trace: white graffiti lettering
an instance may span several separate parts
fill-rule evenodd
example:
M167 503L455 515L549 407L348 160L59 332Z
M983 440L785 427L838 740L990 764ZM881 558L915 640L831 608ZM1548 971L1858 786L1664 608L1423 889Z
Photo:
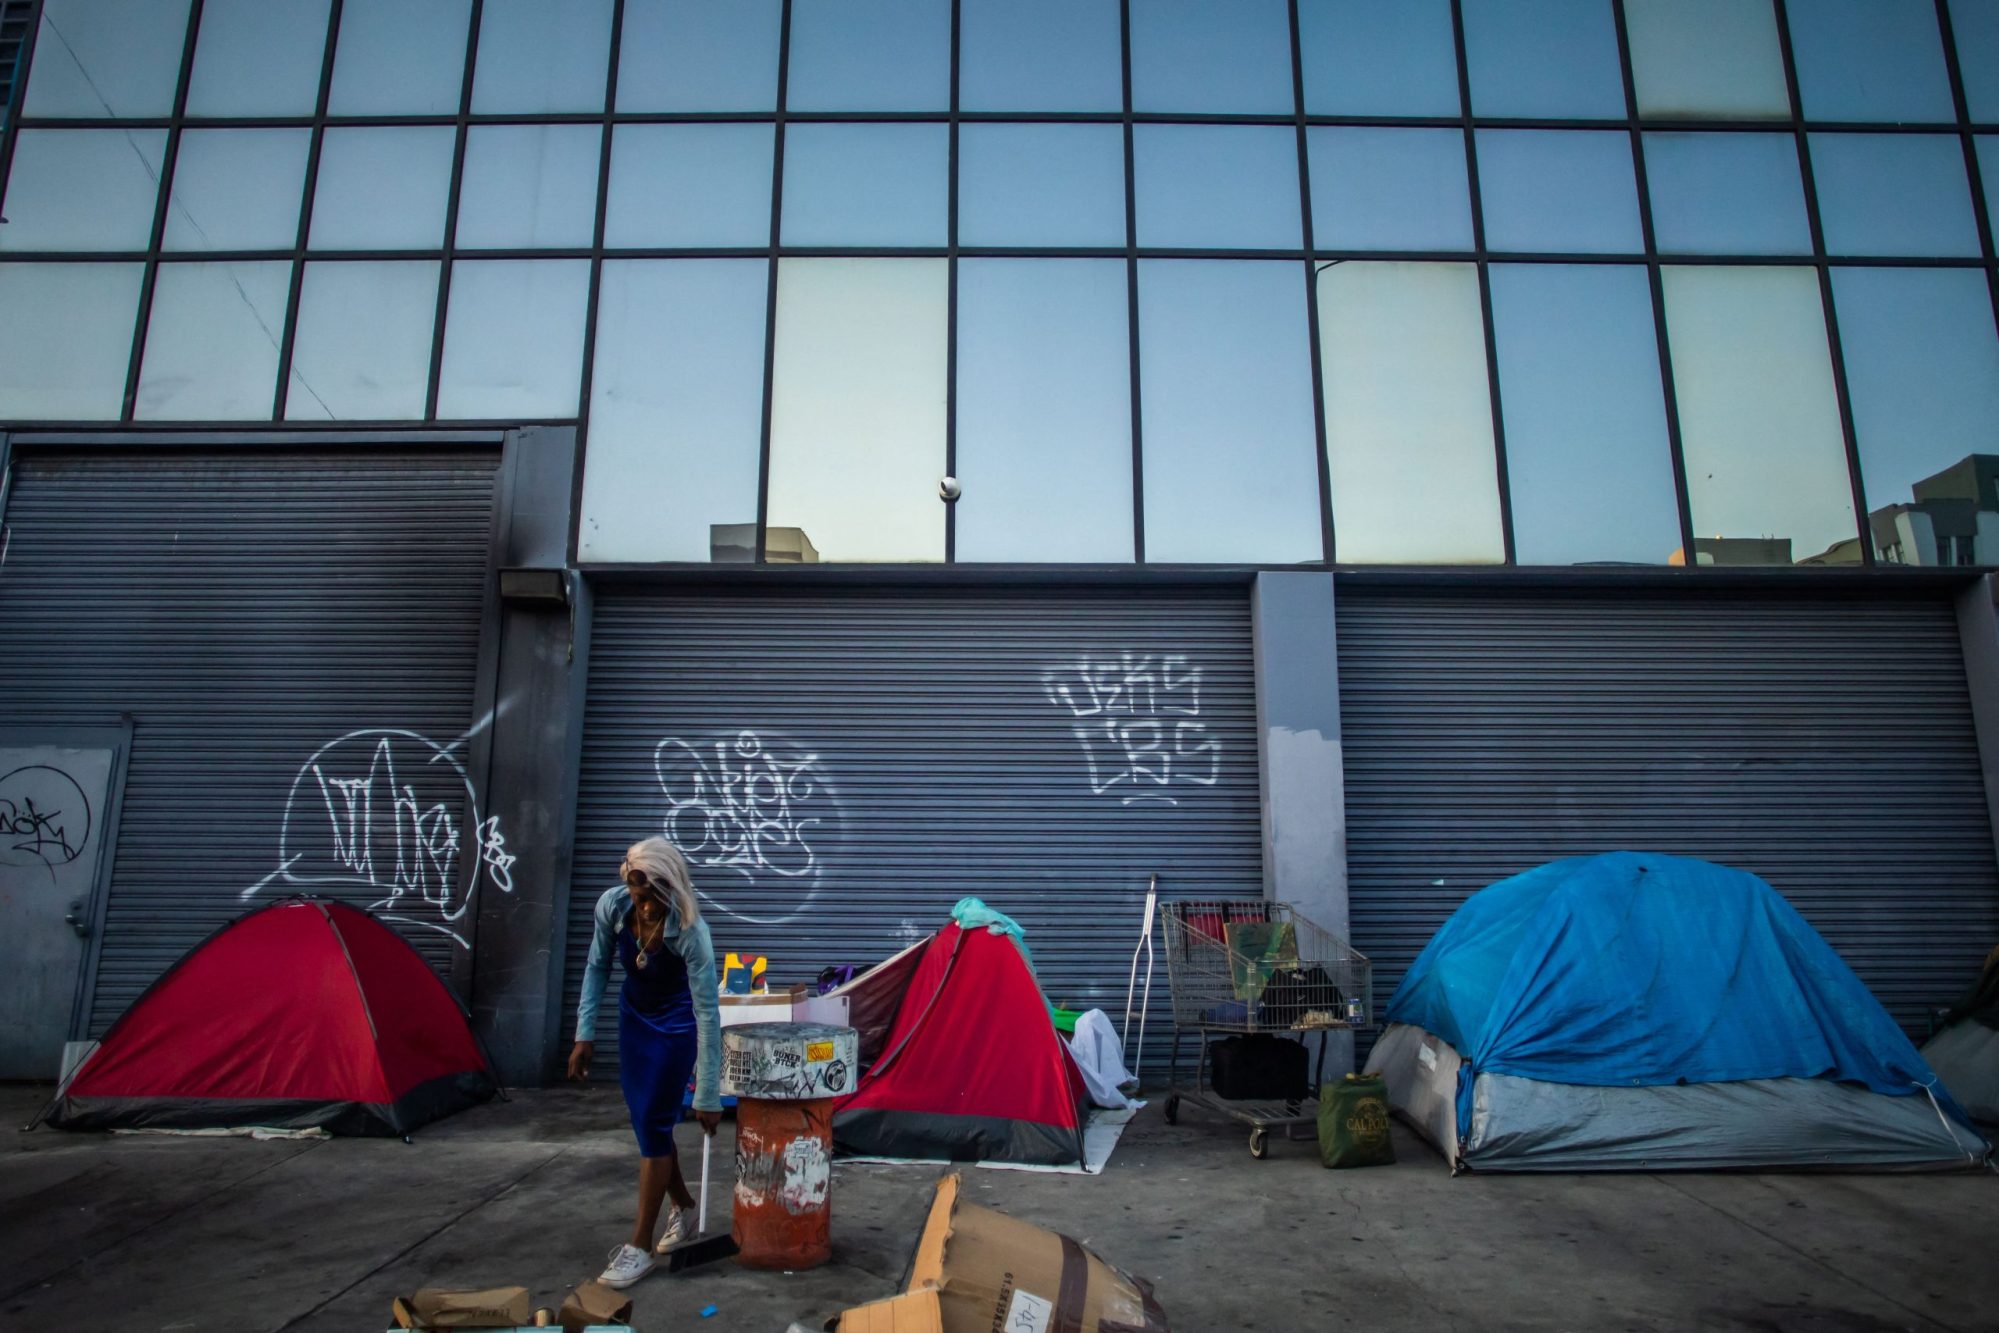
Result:
M1181 654L1124 653L1113 657L1080 657L1074 662L1043 671L1041 679L1048 701L1071 714L1072 732L1082 749L1093 794L1118 796L1126 806L1145 801L1178 804L1168 789L1177 782L1210 787L1218 781L1222 745L1200 718L1202 670Z
M694 865L728 870L755 882L771 877L794 884L799 891L790 912L778 917L750 916L718 903L718 909L751 923L777 924L794 919L816 893L821 871L819 844L839 826L838 802L818 756L778 733L738 729L709 740L666 737L655 748L655 771L668 804L661 831Z
M444 747L416 732L396 729L368 729L348 733L321 747L301 767L290 788L280 826L277 870L241 894L248 899L274 884L356 886L382 894L370 907L388 919L444 933L463 947L467 940L454 926L466 916L484 883L511 894L514 855L509 854L498 816L482 817L471 781L454 753L462 741ZM472 830L473 864L461 871L462 829Z

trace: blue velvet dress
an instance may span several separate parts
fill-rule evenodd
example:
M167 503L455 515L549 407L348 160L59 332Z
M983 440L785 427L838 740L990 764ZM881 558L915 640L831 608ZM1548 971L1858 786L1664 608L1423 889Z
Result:
M625 972L619 1000L620 1082L643 1157L674 1156L673 1130L679 1119L698 1053L696 1019L686 966L677 953L663 942L648 951L646 967L636 966L638 943L629 913L617 932L617 952Z

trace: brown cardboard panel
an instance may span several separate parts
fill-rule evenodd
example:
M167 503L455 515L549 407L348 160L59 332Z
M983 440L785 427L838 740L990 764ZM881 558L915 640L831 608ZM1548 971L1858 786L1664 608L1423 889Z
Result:
M1065 1236L962 1200L960 1178L955 1173L940 1180L912 1265L909 1288L903 1297L846 1312L837 1326L841 1333L986 1333L1001 1328L1035 1333L1056 1328L1081 1328L1114 1333L1169 1333L1166 1318L1146 1287ZM909 1299L928 1292L935 1295L936 1322L919 1322L930 1305ZM906 1312L912 1323L879 1322L903 1318Z

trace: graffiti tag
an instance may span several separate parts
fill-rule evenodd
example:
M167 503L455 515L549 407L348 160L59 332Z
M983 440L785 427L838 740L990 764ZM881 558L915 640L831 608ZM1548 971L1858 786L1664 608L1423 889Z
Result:
M800 891L790 913L776 918L749 916L716 901L717 909L747 922L776 925L794 919L815 896L822 866L817 845L839 825L837 800L818 756L777 733L738 729L716 739L697 741L672 736L659 742L654 753L655 771L668 805L662 830L694 866L728 870L754 882L770 877L794 883Z
M1044 670L1041 679L1048 702L1070 714L1073 734L1082 750L1093 795L1116 795L1127 805L1148 801L1178 804L1168 789L1176 782L1210 787L1218 781L1221 744L1200 718L1202 669L1180 654L1157 655L1125 652L1114 658L1083 656L1071 663Z
M74 778L59 768L46 765L27 765L0 776L0 864L57 866L76 861L88 841L92 819L88 798Z
M452 746L441 746L415 731L367 728L340 737L317 750L298 771L289 790L280 827L277 871L241 894L247 899L277 880L292 885L347 885L381 893L369 907L390 919L441 932L462 946L467 942L455 926L470 909L483 884L511 894L514 855L510 854L497 816L481 817L477 795ZM468 831L472 861L468 874L460 873Z

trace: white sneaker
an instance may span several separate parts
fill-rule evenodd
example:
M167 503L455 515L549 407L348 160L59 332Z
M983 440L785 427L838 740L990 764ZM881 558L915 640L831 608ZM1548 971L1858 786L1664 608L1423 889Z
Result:
M695 1218L692 1210L673 1206L668 1213L666 1225L654 1247L654 1255L663 1255L692 1237Z
M644 1251L629 1244L620 1244L610 1252L608 1266L597 1280L605 1285L617 1289L629 1287L648 1274L654 1267L653 1258Z

